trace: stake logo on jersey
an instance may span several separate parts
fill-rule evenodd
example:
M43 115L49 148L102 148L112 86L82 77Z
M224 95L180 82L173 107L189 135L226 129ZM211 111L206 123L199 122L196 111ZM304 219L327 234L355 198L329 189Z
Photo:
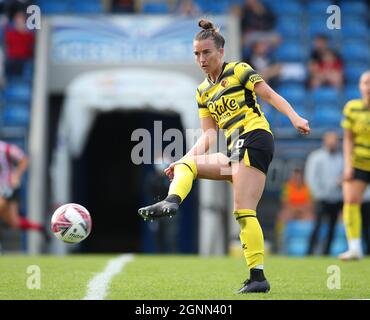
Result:
M231 99L224 97L222 97L219 101L215 102L210 101L207 106L210 112L212 117L214 118L217 123L224 119L229 118L231 117L232 113L233 112L240 108L238 104L235 99Z
M247 63L230 62L232 63L224 63L222 72L214 84L208 77L203 82L197 89L196 97L199 109L199 116L202 118L211 116L215 121L219 128L225 130L225 135L227 139L228 148L231 149L233 142L242 134L257 129L263 129L271 133L268 123L261 110L254 92L254 85L259 82L263 81L260 75L255 72Z

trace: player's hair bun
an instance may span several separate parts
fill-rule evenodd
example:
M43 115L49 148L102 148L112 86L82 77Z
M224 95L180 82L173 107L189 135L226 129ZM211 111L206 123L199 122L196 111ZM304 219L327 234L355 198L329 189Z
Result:
M205 19L200 19L198 23L199 27L200 27L205 30L216 31L214 24L210 21Z
M210 21L206 19L200 19L198 22L199 27L203 28L201 29L203 30L199 31L195 37L195 40L199 41L209 39L211 39L215 42L216 48L223 48L225 43L225 39L223 37L220 33L220 29L218 27L216 28L214 24Z

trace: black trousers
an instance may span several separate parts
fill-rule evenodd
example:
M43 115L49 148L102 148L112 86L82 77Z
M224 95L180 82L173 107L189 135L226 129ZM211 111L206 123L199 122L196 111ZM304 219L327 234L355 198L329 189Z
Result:
M312 255L314 252L318 238L319 233L323 220L328 220L329 227L323 249L323 255L329 255L333 238L334 236L335 226L338 219L338 216L342 208L343 204L342 202L331 203L324 201L318 201L315 205L315 213L316 215L314 228L310 237L309 245L307 253L308 255Z
M364 245L363 250L364 254L369 255L370 255L370 202L368 201L367 201L362 204L361 210L362 216L362 232Z

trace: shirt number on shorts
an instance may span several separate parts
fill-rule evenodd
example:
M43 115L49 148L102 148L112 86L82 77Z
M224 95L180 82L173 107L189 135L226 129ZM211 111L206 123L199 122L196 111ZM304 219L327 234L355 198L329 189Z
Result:
M235 145L235 146L237 149L241 148L244 144L244 139L238 139Z

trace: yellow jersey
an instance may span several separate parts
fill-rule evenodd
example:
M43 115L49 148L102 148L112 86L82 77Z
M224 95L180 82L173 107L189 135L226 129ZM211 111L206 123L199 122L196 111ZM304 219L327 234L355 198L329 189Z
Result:
M262 111L260 106L257 101L256 95L254 91L254 85L259 82L263 81L260 75L249 65L243 62L232 62L228 63L224 63L222 71L215 83L212 82L208 76L197 89L196 96L200 118L208 117L212 117L215 121L219 128L224 130L225 136L229 150L240 135L256 129L264 129L272 134L269 124Z
M370 108L365 105L364 101L360 99L350 100L345 106L343 110L344 118L341 123L342 127L351 131L354 137L354 145L352 157L352 163L353 167L361 170L370 171Z

